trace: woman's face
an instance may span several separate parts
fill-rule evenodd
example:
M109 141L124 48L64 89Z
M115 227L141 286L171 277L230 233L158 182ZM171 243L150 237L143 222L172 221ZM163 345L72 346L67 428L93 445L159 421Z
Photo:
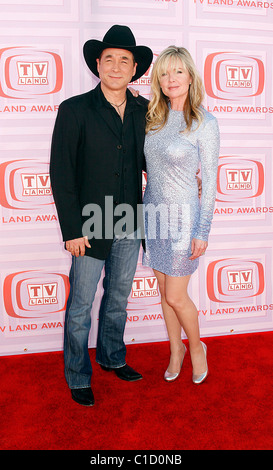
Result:
M160 85L163 93L169 98L171 102L174 100L178 102L184 103L188 94L190 84L192 79L189 73L179 58L175 61L170 60L168 67L165 73L162 73L159 79Z

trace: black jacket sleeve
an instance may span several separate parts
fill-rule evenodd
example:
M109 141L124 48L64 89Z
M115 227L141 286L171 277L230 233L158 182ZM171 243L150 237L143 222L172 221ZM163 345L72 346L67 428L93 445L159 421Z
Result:
M80 126L76 116L73 110L67 102L63 102L59 108L54 128L52 139L50 162L50 175L53 197L55 202L63 238L64 241L82 237L82 225L81 210L79 202L79 193L77 185L77 160L78 150L80 143Z

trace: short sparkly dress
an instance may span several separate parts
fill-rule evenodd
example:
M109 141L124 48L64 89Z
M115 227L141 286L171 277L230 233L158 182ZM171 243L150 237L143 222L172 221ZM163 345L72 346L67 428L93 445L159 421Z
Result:
M219 128L216 118L203 108L204 118L199 128L195 120L190 132L181 133L186 127L183 112L170 109L166 125L159 132L151 131L146 135L144 148L147 170L147 184L143 201L146 249L143 255L143 265L148 266L170 276L185 276L193 273L198 268L199 258L190 261L191 252L191 242L193 238L207 241L209 235L214 209L216 192L219 149ZM198 195L198 184L196 178L196 173L201 163L202 192L201 202Z

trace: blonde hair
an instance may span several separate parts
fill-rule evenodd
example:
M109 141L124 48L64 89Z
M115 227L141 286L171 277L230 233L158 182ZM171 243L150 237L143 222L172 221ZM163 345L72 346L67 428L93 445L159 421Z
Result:
M183 111L186 124L186 128L185 131L190 131L192 127L193 121L197 121L198 126L201 124L203 117L202 101L204 96L203 83L192 58L187 49L180 47L170 46L159 54L156 60L152 71L151 82L152 99L149 104L146 119L146 133L151 130L158 131L164 127L168 119L169 109L168 105L169 101L168 97L164 95L160 87L160 78L167 70L169 64L176 64L177 60L181 60L183 65L189 73L191 77L191 84L189 88L189 92L185 102Z

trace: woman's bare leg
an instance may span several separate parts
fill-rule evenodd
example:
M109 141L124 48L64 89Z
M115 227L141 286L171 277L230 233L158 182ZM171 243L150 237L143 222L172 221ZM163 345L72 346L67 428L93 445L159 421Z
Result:
M155 271L156 278L157 277L162 298L162 308L169 336L171 352L170 368L175 364L177 372L177 364L181 363L181 327L182 327L188 339L191 358L194 374L198 375L202 373L206 370L206 359L202 345L200 341L200 336L198 314L196 307L190 298L187 291L190 279L190 275L181 277L173 277ZM170 373L173 371L169 369Z
M154 270L155 274L157 278L160 292L161 296L161 304L167 330L170 343L170 361L169 365L167 369L169 373L176 373L180 371L181 363L185 353L185 348L183 345L181 338L182 329L179 321L176 314L171 306L166 302L165 289L165 281L166 275L158 271Z

